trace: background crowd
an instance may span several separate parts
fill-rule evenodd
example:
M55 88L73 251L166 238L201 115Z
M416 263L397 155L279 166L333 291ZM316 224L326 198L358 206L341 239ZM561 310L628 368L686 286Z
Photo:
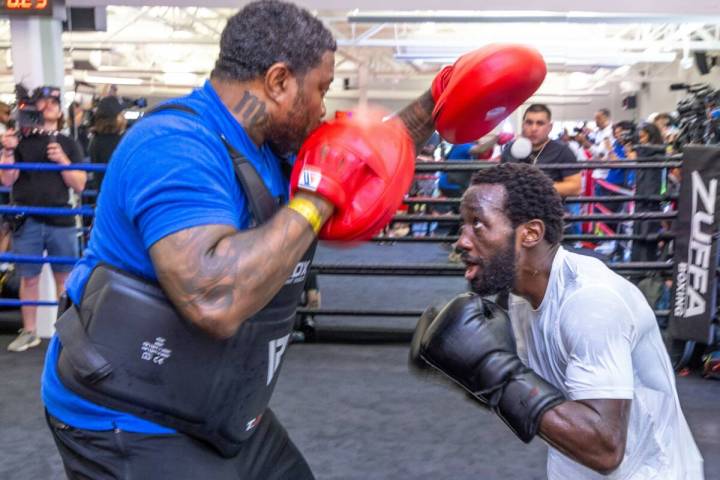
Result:
M681 120L671 113L657 113L639 121L614 121L611 110L599 109L593 118L573 124L554 122L551 109L545 104L532 104L525 108L517 133L506 125L503 129L466 144L447 144L435 133L418 154L418 162L523 162L541 166L554 165L544 172L551 177L569 215L657 212L673 210L680 183L680 169L585 168L577 162L614 162L654 160L678 153ZM129 125L126 113L134 109L132 119L140 116L137 111L146 106L145 101L122 98L113 87L85 102L81 96L63 113L60 91L57 87L39 87L24 99L36 111L35 128L29 130L21 102L13 106L0 102L0 129L3 149L0 163L53 163L61 165L84 162L107 164ZM586 251L608 261L657 261L671 258L671 242L649 240L673 229L669 221L567 221L565 246ZM93 206L102 185L103 172L63 171L37 172L6 169L0 171L4 204L35 207L72 207L81 204ZM27 215L5 215L0 234L0 251L18 254L77 257L91 227L91 217ZM437 217L458 214L457 204L471 180L472 169L416 174L404 212ZM0 294L6 298L16 297L26 301L38 301L40 264L0 264ZM388 238L442 236L451 263L460 260L454 248L459 222L434 221L405 223L395 221L382 232ZM8 348L12 351L23 351L41 343L36 331L36 306L23 306L23 328ZM670 307L671 280L653 276L642 280L640 286L656 310ZM320 308L320 288L314 275L305 296L306 306ZM58 298L71 265L52 265ZM616 235L633 235L633 240L615 240Z

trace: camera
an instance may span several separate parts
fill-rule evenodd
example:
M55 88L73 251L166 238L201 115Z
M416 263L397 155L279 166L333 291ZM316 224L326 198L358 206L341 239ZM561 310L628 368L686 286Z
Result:
M623 145L630 144L634 145L639 143L639 138L637 133L632 131L623 131L620 136L620 141Z
M37 134L50 134L55 132L46 131L44 127L44 116L42 111L38 109L37 104L38 100L45 98L50 98L54 99L61 104L61 89L51 86L44 86L36 88L31 95L28 89L20 83L15 85L16 105L11 121L11 126L17 130L21 138Z
M681 151L683 146L689 144L720 144L720 116L713 116L712 113L720 103L720 90L715 90L707 84L671 84L670 90L684 90L690 95L678 102L677 107L678 120L677 124L678 134L673 146L676 150Z
M120 102L123 107L123 109L127 109L134 108L142 109L147 107L147 102L146 98L142 97L135 99L131 99L127 97L120 97Z

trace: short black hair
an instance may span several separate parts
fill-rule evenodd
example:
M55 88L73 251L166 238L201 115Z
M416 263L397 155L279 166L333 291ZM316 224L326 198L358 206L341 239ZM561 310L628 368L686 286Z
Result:
M504 208L507 216L514 228L533 219L543 220L545 226L544 239L553 245L562 241L564 212L561 198L555 189L552 180L538 168L532 165L521 163L505 163L489 168L480 170L474 174L471 181L471 185L486 184L496 184L503 185L506 191Z
M547 105L538 103L529 105L525 111L522 118L525 119L528 113L536 113L543 112L547 114L549 120L552 120L552 116L551 111Z
M661 145L665 143L661 133L657 126L652 123L644 123L640 125L639 130L645 131L648 136L649 144Z
M602 114L607 118L611 118L611 114L609 109L605 108L602 108L597 111Z
M308 71L320 64L322 56L327 52L336 50L336 43L331 33L322 23L308 11L290 3L276 0L260 0L248 4L229 19L221 35L219 56L210 77L224 80L247 81L264 75L270 66L278 62L285 62L294 75L301 77Z
M659 120L666 120L669 122L673 121L672 120L671 114L663 112L662 113L658 113L653 120L653 123Z

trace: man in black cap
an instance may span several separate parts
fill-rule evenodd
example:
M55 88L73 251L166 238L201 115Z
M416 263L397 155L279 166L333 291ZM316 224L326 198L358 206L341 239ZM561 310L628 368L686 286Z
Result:
M2 153L0 160L1 164L44 163L63 165L82 162L82 149L72 138L60 133L63 121L60 88L45 85L36 89L33 96L37 110L42 113L42 124L33 128L17 126L24 133L21 140L14 129L9 129L2 137ZM3 185L12 188L11 196L14 205L40 207L68 207L70 199L69 188L79 194L85 188L86 172L76 170L50 171L35 171L12 169L0 171L0 179ZM79 257L77 235L74 216L33 216L16 217L13 228L12 253L41 257L46 250L48 256ZM40 340L36 333L36 306L22 306L23 328L18 336L8 347L9 351L20 352L39 345ZM20 277L20 299L26 301L38 301L41 264L18 263L15 268ZM53 265L53 273L59 298L64 288L64 283L73 265Z

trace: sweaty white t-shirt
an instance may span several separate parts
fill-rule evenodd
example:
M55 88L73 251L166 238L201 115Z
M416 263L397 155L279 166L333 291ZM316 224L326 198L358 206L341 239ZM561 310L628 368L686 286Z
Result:
M611 479L616 480L703 480L702 459L682 412L676 390L674 373L653 312L641 292L631 283L613 272L598 259L569 252L561 247L555 256L546 293L537 311L524 299L511 294L509 307L520 358L532 369L563 392L569 400L598 399L632 399L624 460L618 469L607 477L599 474L550 447L547 466L549 480Z

